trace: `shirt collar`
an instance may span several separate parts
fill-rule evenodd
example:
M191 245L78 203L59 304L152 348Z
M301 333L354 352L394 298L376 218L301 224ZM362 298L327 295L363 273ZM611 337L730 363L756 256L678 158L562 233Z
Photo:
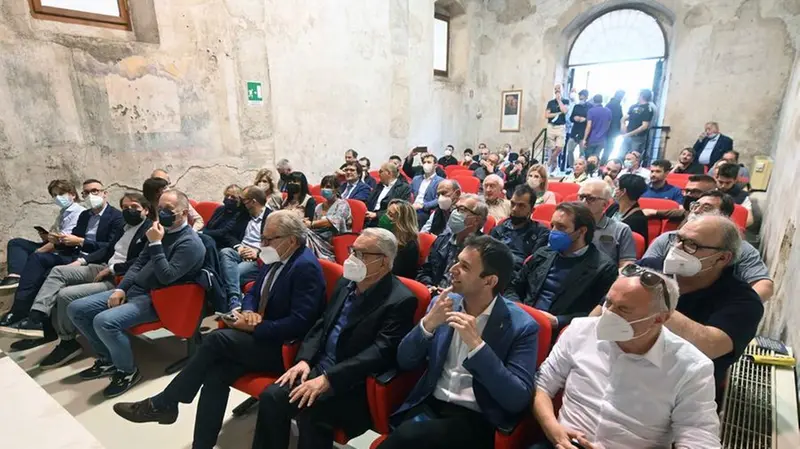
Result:
M103 209L97 214L95 215L99 216L102 216L108 207L108 203L106 202L104 205ZM94 215L94 211L92 208L92 212Z
M73 203L62 211L62 213L65 212L76 212L80 210L81 211L85 210L85 209L81 204L77 202L73 202Z
M596 226L601 229L605 229L608 225L609 223L609 219L608 217L604 215L599 222L596 223Z
M579 257L583 256L589 249L589 245L587 245L582 248L568 255L564 256L564 257L568 258Z
M183 223L183 225L176 229L172 230L166 230L166 234L171 234L179 232L188 226L188 219L187 221Z
M396 178L387 185L384 187L389 188L390 188L397 182L399 178Z
M651 348L644 354L639 356L632 354L627 354L633 357L641 358L648 361L658 368L661 368L665 350L665 338L664 334L666 329L662 327L660 331L657 339Z
M255 221L257 223L261 222L263 219L267 211L267 207L265 206L262 210L262 212L256 217L251 217L251 220Z

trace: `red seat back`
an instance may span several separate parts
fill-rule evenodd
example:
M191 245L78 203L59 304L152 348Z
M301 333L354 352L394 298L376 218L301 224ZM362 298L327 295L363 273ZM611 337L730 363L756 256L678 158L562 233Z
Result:
M201 201L196 204L196 206L193 206L198 213L203 219L205 223L208 223L214 212L218 207L222 206L222 204L217 202L209 201Z
M189 200L189 201L192 207L196 209L198 202L194 200L190 199Z
M575 194L571 194L564 197L563 202L575 202L579 201L578 195L576 192Z
M482 230L483 234L488 235L489 235L493 228L497 225L497 221L496 220L493 216L489 215L486 221Z
M635 244L636 250L636 258L641 260L646 250L646 245L645 238L640 234L636 232L632 232L633 238Z
M517 303L515 304L535 319L539 327L538 337L537 360L537 368L542 364L549 354L552 336L552 326L550 320L540 311L534 308L521 303Z
M677 187L681 189L684 189L689 180L690 174L685 174L671 173L667 175L666 180L669 184Z
M326 283L326 301L330 302L333 293L338 282L343 276L343 269L342 265L332 262L320 259L319 261L321 266Z
M552 182L548 182L547 190L560 194L564 197L573 194L577 194L579 191L581 185L574 183Z
M346 199L349 205L351 210L352 220L352 232L359 233L363 230L367 211L367 207L365 203L359 200L351 199Z
M459 183L462 192L472 194L477 194L479 191L481 183L479 179L473 176L462 175L458 173L451 178Z
M733 213L730 220L734 221L743 231L746 227L748 213L747 209L739 204L735 204Z
M381 183L380 182L379 170L373 170L369 172L369 174L377 183Z
M418 323L424 316L431 300L431 296L430 292L426 286L412 279L402 277L398 277L403 283L414 295L417 299L418 302L414 317L414 324Z
M192 283L151 290L152 303L164 328L181 338L191 338L197 330L201 317L205 301L205 291L200 285Z
M317 205L325 203L326 201L324 197L320 195L315 194L311 194L314 199Z
M321 186L319 185L311 185L311 183L308 187L309 189L309 193L312 195L317 196L321 196Z
M642 209L668 210L675 209L682 207L676 202L668 199L652 198L640 198L638 202ZM656 218L648 218L648 237L650 241L652 241L659 236L664 228L664 222L669 221Z
M334 255L336 262L341 265L349 256L349 247L352 246L359 234L349 233L335 236L331 239Z
M532 215L532 219L537 220L541 222L547 222L549 228L549 223L551 222L553 214L557 206L553 204L542 204L535 206Z
M472 171L467 167L462 166L458 165L451 165L444 168L445 172L448 178L449 178L464 171L463 175L472 175Z
M564 200L564 195L558 192L552 192L555 198L556 204L559 204L563 202Z
M437 237L436 235L428 233L418 233L419 256L418 267L421 267L427 259L429 253L433 244Z

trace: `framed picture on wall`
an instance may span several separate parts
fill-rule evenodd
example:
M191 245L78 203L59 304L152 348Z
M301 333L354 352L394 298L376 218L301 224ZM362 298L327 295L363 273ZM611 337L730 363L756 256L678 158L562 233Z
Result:
M521 120L522 90L502 91L501 116L500 132L520 132Z

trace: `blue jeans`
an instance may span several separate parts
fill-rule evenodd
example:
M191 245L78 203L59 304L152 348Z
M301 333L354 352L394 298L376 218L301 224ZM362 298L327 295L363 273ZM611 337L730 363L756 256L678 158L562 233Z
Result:
M136 369L127 330L133 326L158 320L158 316L152 304L151 298L142 290L134 287L130 289L125 303L113 308L109 309L107 302L113 291L99 293L73 301L67 308L67 314L80 333L85 336L100 359L105 361L109 361L120 371L131 374Z
M258 265L256 261L245 261L241 258L236 249L230 248L223 248L220 252L221 275L225 285L227 295L229 300L234 299L238 302L242 295L241 290L242 285L257 278L259 270ZM232 308L241 304L231 304Z
M39 248L45 244L43 243L39 243L20 238L15 238L8 241L7 246L7 270L8 274L13 274L20 275L22 272L28 257L32 254Z

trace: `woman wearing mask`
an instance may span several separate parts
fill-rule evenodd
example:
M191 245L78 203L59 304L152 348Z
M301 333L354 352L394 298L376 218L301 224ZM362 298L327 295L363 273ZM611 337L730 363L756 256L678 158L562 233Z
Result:
M225 188L224 194L223 205L217 208L212 215L205 227L201 232L215 240L216 245L219 250L229 247L233 247L241 243L247 224L250 220L250 216L242 204L242 188L234 183Z
M313 220L304 220L307 226L312 232L308 233L307 245L318 257L331 261L335 261L331 240L335 235L350 232L352 222L352 215L350 207L347 201L340 198L339 189L339 181L335 175L324 176L321 182L321 196L325 197L325 202L317 205L315 211Z
M398 252L392 269L393 275L414 279L418 270L419 250L417 234L418 224L416 212L411 204L403 200L395 199L390 202L386 213L380 217L379 226L393 233L398 240Z
M156 178L150 177L143 184L142 192L145 197L151 204L156 205L158 204L161 194L169 187L169 183L166 179L155 177ZM189 222L192 227L195 231L199 231L203 229L205 225L204 220L191 204L189 204L188 214Z
M312 220L316 209L316 200L310 195L307 180L305 176L302 172L293 172L287 175L286 183L287 193L287 198L282 204L281 209L286 209L294 211L302 218Z
M506 176L505 186L507 193L507 197L510 199L516 187L522 184L526 181L526 174L528 170L528 166L527 159L524 155L520 155L515 161L507 166L505 170L505 178Z
M543 164L535 164L528 169L527 179L527 183L536 193L536 201L535 205L544 204L556 204L556 198L554 193L547 190L548 180L548 175L547 170Z
M588 179L588 174L586 170L587 161L583 158L579 158L574 162L573 172L566 177L562 182L567 183L573 183L580 184Z
M272 171L269 169L265 168L258 171L253 184L264 190L267 197L267 207L274 211L280 209L283 201L281 194L277 190L274 183Z

